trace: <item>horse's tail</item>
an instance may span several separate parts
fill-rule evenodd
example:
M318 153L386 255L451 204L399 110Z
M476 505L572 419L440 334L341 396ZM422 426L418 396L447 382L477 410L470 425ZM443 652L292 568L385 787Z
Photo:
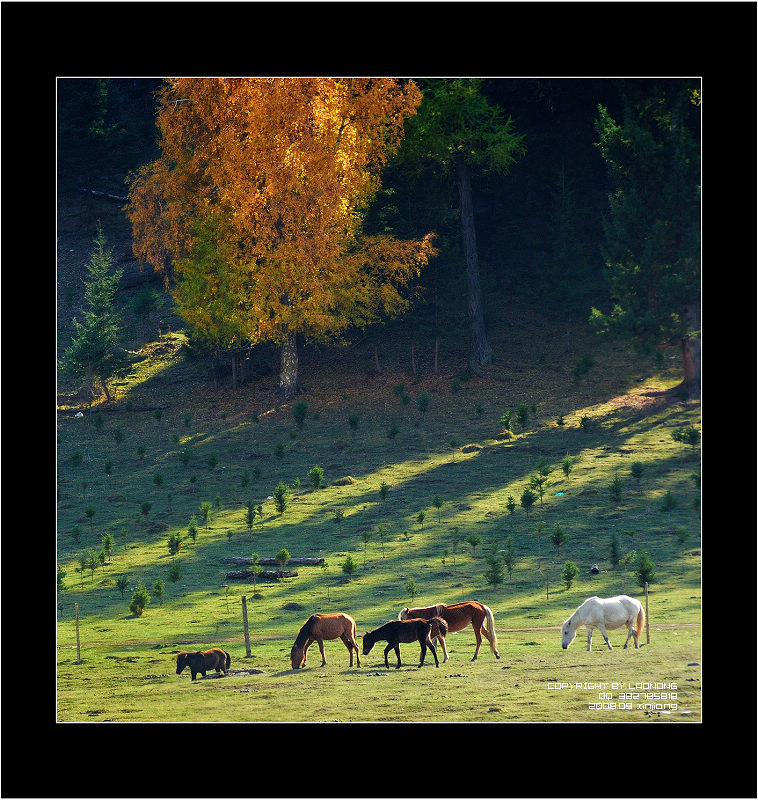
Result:
M224 652L226 657L225 662L225 670L229 670L231 662L231 658L229 653L225 651L222 652Z
M430 634L430 638L433 638L437 636L446 637L448 630L448 624L446 620L438 615L430 619L431 630Z
M640 603L640 607L636 619L636 631L638 642L641 635L644 624L645 619L645 615L643 606Z
M497 654L497 638L495 630L494 615L490 608L482 603L485 614L486 622L485 626L490 635L490 647L493 653Z

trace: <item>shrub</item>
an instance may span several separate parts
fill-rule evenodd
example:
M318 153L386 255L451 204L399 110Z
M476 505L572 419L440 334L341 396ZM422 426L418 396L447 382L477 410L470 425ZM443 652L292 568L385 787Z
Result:
M144 610L150 602L150 595L140 579L133 594L129 607L130 611L137 616L141 616Z
M618 503L621 501L623 493L623 486L619 477L617 473L616 473L609 487L610 496L613 502Z
M678 504L678 499L674 496L670 490L668 490L664 496L661 506L661 510L665 512L669 512L674 510Z
M422 391L422 392L417 401L417 403L420 413L424 414L428 411L430 402L430 397L426 391Z
M290 553L286 548L282 548L276 553L275 558L280 567L282 567L286 565L290 559Z
M560 551L561 546L565 543L566 539L566 535L562 528L560 524L556 524L553 530L550 534L551 542L555 548L557 553Z
M293 408L293 414L296 424L299 429L303 427L307 414L308 404L303 401L298 401Z
M482 541L482 537L477 533L472 533L464 540L471 546L472 552L472 557L475 557L475 552L476 548L480 545Z
M538 474L531 477L529 485L531 489L535 489L540 499L540 505L542 503L545 490L549 483L547 476L542 474Z
M655 578L654 564L644 549L642 550L637 557L634 574L639 586L644 587L645 583L652 583Z
M349 578L355 572L356 568L356 564L352 556L348 555L345 559L341 566L343 573L347 574Z
M323 483L323 479L324 473L322 468L318 465L314 465L308 473L308 477L314 489L319 490Z
M575 382L579 382L583 376L587 374L591 370L594 365L594 362L591 356L585 356L578 361L574 367L573 372L573 377Z
M536 501L537 497L536 493L529 488L526 488L523 492L520 499L521 506L522 506L527 514L528 515L532 507Z
M619 561L619 545L617 537L615 533L611 535L609 556L611 564L614 568L618 565Z
M116 581L116 587L120 592L123 601L125 591L128 587L128 579L124 576L120 576Z
M579 570L577 566L574 562L569 560L565 564L561 574L561 578L565 584L567 589L570 589L575 579L579 573Z
M167 575L169 582L176 583L180 580L182 575L180 563L178 562L173 562L169 568Z
M279 513L283 513L287 508L289 496L289 489L286 484L280 481L274 491L274 500L276 509Z
M504 558L497 550L496 544L493 545L485 560L486 560L487 567L484 572L484 579L495 589L504 582L505 570Z
M567 454L561 463L561 467L567 479L570 479L570 474L573 468L573 462L572 458Z
M180 536L176 533L172 533L169 537L168 542L168 547L170 555L176 555L181 547L182 540Z

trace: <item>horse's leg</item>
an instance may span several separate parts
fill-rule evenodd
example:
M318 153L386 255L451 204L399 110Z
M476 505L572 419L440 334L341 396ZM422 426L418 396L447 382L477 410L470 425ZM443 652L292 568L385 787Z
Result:
M348 634L344 633L340 635L340 637L349 652L350 658L350 667L354 666L353 665L353 643Z
M477 659L478 653L481 646L482 639L481 634L481 626L477 628L474 624L474 629L476 640L476 647L474 655L472 661Z
M439 662L436 651L436 647L431 640L427 643L429 648L433 654L435 661L435 666L439 668Z
M401 662L400 653L399 642L394 644L394 648L397 658L398 663L397 664L396 669L398 669L402 666Z
M623 649L627 649L627 647L628 643L634 632L633 623L631 623L628 628L628 635L624 645ZM635 638L635 647L637 644L636 639L636 635Z
M388 659L388 652L394 647L391 643L386 646L386 647L384 651L385 663L385 665L387 669L389 668Z
M603 636L603 637L610 651L611 650L613 649L608 637L607 632L605 628L605 626L598 625L598 628Z
M448 659L448 650L447 652L445 637L440 634L438 634L436 638L441 645L444 654L443 663L445 663Z
M427 646L427 641L423 638L419 639L421 650L421 654L419 667L420 669L423 665L425 658Z
M591 648L592 638L593 629L592 627L588 625L587 628L587 650L591 652Z
M321 654L322 660L321 666L325 666L326 664L325 653L324 649L323 640L321 639L316 639Z

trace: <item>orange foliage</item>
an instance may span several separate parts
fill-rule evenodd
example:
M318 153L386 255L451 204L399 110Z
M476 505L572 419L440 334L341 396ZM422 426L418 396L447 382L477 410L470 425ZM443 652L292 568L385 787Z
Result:
M162 156L133 177L127 209L133 228L135 255L170 278L179 310L195 330L218 342L282 340L287 330L318 339L336 333L350 325L365 325L379 316L402 312L407 305L399 290L420 272L434 252L431 235L413 241L399 241L389 236L362 238L359 213L380 186L380 169L401 140L405 118L415 113L422 95L414 83L390 79L171 79L163 90L157 118Z

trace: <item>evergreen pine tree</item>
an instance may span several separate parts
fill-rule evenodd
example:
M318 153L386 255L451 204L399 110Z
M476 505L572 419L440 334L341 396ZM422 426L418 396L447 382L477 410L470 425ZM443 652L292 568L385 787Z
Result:
M120 334L120 317L114 305L122 270L112 271L112 252L105 249L106 241L102 226L98 224L95 245L87 270L90 277L85 282L85 296L86 308L83 322L74 319L75 336L70 347L65 350L61 365L62 370L82 383L91 394L96 380L100 382L107 399L112 400L107 384L112 378L125 375L130 366L130 360L125 350L117 345Z

